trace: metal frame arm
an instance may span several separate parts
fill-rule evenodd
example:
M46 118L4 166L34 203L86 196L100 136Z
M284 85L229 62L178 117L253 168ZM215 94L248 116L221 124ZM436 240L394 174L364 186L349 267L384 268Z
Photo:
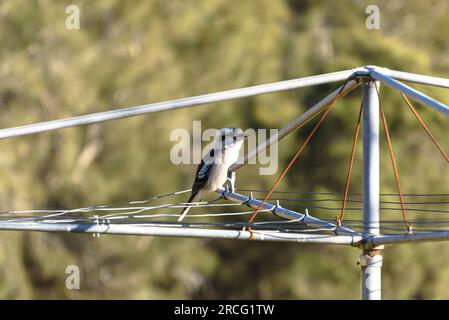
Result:
M122 224L98 225L94 223L61 223L29 222L0 222L0 230L34 231L47 232L60 232L77 233L100 234L130 235L141 236L158 236L192 238L206 238L244 240L268 241L327 244L353 245L361 240L361 236L353 236L347 235L337 236L286 232L272 231L254 231L228 230L197 228L190 227L168 226L163 227L131 225ZM181 224L181 226L188 226L188 224Z
M264 203L262 209L272 211L274 214L289 220L298 220L312 227L322 228L326 228L330 231L335 231L336 234L341 235L360 235L360 234L348 228L342 226L338 226L332 223L315 218L306 214L302 214L282 207L278 204L274 205L269 203ZM235 202L244 204L252 208L256 209L260 205L262 201L246 196L236 193L229 192L222 188L215 191L220 194L227 199Z
M280 129L278 133L270 136L269 138L261 143L255 148L249 151L247 155L237 161L229 170L234 171L241 168L251 160L255 158L259 154L266 151L273 145L283 139L283 138L302 126L322 112L336 99L340 99L357 87L360 83L356 80L349 80L344 87L340 86L335 90L323 99L310 108L298 117Z
M351 76L355 72L352 70L345 70L337 72L277 82L254 86L224 91L184 98L155 103L147 104L131 107L67 118L15 127L0 130L0 139L32 134L55 130L70 127L84 125L135 116L151 113L177 109L230 100L274 92L295 89L297 88L342 81Z
M374 67L382 73L398 80L402 80L415 83L428 85L446 88L449 88L449 79L438 77L429 76L406 72L388 69L389 68Z
M370 73L373 78L379 80L387 86L400 91L405 94L409 96L414 100L423 104L431 107L449 116L449 107L446 105L405 84L386 75L380 71L376 68L371 68Z

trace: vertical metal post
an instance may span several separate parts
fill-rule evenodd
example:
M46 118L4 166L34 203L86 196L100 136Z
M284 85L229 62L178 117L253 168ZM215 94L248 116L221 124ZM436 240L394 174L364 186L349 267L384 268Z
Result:
M363 112L363 203L364 235L375 235L379 234L379 177L380 173L379 154L379 99L377 91L380 83L371 79L367 79L363 84L363 103L364 107ZM383 247L377 247L372 249L364 249L360 257L361 275L361 298L364 300L381 300L381 281L382 251Z

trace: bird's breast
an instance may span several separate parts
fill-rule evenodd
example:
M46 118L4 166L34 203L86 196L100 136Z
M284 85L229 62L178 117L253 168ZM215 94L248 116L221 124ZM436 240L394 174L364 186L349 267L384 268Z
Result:
M234 147L225 148L218 154L217 154L210 172L209 177L208 175L207 189L214 190L223 186L227 179L228 174L228 170L233 164L237 162L239 154L240 146L235 145Z
M215 190L223 186L227 179L228 166L224 163L218 163L220 164L215 164L211 169L211 170L208 181L208 186L210 190Z

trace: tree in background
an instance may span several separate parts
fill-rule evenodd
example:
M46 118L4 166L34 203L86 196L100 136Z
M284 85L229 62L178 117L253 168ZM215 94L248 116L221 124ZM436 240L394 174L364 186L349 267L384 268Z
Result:
M245 1L235 2L220 0L196 1L81 1L71 2L7 0L0 3L0 124L1 128L93 112L346 69L367 64L447 77L449 73L447 2L441 1ZM128 237L40 234L1 231L0 236L0 298L13 298L358 298L359 270L355 263L359 252L345 248L307 245L255 243L216 240L174 239ZM335 88L328 85L224 102L211 106L174 111L0 141L0 210L39 208L57 209L134 200L190 187L194 166L175 166L169 161L170 133L175 128L191 128L192 120L201 120L206 127L278 128L301 113ZM337 105L301 158L280 187L285 190L342 191L352 132L360 102L358 94L351 94ZM449 174L398 94L382 87L382 97L390 123L403 186L407 192L448 192ZM401 245L386 250L383 284L385 298L449 298L448 283L447 248L444 244ZM239 172L239 186L262 189L270 186L275 177L258 175L257 166L252 165ZM445 121L441 115L423 108L420 112L445 147L449 145ZM293 148L303 141L309 130L307 126L281 142L279 147L280 167L287 161ZM75 263L82 269L81 291L70 291L65 288L65 267ZM387 151L382 147L382 192L395 192ZM380 30L367 30L365 8L374 2L381 10ZM65 27L66 6L78 4L81 14L80 30L70 30ZM446 103L449 97L443 90L424 88L425 92ZM353 173L352 191L359 191L361 173L359 165ZM405 264L409 273L403 277Z

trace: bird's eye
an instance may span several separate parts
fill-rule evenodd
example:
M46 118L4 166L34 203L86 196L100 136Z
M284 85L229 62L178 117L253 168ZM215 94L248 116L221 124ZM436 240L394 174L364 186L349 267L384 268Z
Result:
M235 141L236 143L237 137L234 136L233 139L234 143Z

